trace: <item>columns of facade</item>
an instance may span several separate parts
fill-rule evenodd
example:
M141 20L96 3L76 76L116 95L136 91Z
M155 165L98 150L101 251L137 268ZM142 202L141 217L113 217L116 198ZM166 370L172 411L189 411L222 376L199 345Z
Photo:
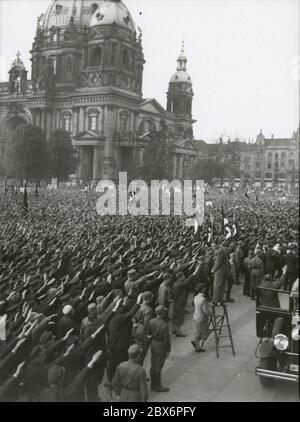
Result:
M42 109L41 112L41 120L40 125L41 129L45 131L46 130L47 120L47 114L45 109Z
M183 162L184 158L183 154L180 154L179 157L179 169L178 176L181 180L183 177Z
M102 177L105 178L112 179L114 175L114 160L113 156L114 148L114 132L115 114L115 110L114 106L106 106L104 110L105 115L104 118L105 125L104 128L105 143L104 148L104 156L102 173Z
M35 109L35 125L39 127L41 127L41 113L40 109Z
M85 112L84 107L80 107L79 112L79 123L78 121L79 133L86 131L85 130Z
M177 159L177 155L175 153L172 158L173 160L173 179L176 179L176 167L177 161L176 163Z
M103 117L103 110L101 107L101 111L98 115L97 130L100 132L104 131L103 130L103 125L102 121Z
M83 148L84 147L80 146L78 148L79 161L78 172L78 178L81 179L82 179L82 172L83 156Z
M101 175L100 174L100 147L94 147L93 164L93 179L99 179Z
M176 177L177 179L180 178L180 155L178 154L176 154Z
M55 115L55 129L59 129L60 127L60 111L58 110L56 110Z
M52 112L51 110L47 110L46 113L46 128L45 126L46 135L47 139L48 139L52 130Z
M78 133L78 126L79 114L78 109L76 106L73 110L72 128L72 133L75 135L79 134Z
M36 119L37 121L36 116L36 110L31 110L32 120L32 124L33 126L37 126Z

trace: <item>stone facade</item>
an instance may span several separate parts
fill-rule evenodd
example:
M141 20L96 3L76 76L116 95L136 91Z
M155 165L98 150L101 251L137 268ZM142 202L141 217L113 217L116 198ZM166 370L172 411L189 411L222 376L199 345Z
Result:
M254 143L241 142L237 140L229 143L207 144L209 156L219 161L224 161L234 170L238 177L229 176L225 171L225 184L230 185L234 182L236 186L250 186L262 188L274 187L283 188L299 188L299 129L293 133L291 138L265 138L261 130Z
M243 181L249 181L251 185L262 187L268 187L277 186L283 188L297 188L299 183L299 129L289 138L274 138L273 135L270 139L265 138L262 132L257 136L256 143L248 145L242 155L241 166Z
M192 98L193 94L191 78L186 71L187 60L183 48L178 59L177 72L171 77L167 98L166 110L154 99L144 99L142 93L144 59L141 30L136 28L129 11L122 1L114 0L54 0L51 4L45 14L39 18L31 53L31 80L27 80L27 73L19 54L9 73L9 83L0 83L0 161L4 154L5 143L9 141L10 134L20 124L28 122L41 127L46 133L47 139L53 130L60 128L69 131L80 158L80 163L77 174L80 179L91 178L96 179L104 178L117 179L119 171L127 171L130 178L139 176L139 170L143 165L144 152L154 133L167 126L169 140L172 144L173 158L173 169L171 177L182 178L199 152L193 138Z

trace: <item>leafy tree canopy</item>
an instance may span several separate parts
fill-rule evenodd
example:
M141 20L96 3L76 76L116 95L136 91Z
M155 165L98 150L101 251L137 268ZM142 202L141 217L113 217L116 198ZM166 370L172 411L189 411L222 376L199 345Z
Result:
M76 150L72 144L72 141L69 132L59 129L52 132L50 136L48 148L49 153L50 157L50 172L52 177L56 177L59 181L67 179L69 175L75 173L76 169L78 165L78 160L76 154Z
M30 124L24 124L19 126L15 129L6 145L4 157L4 165L5 173L9 176L22 178L26 180L39 180L47 176L49 160L47 149L47 145L44 132L38 127L33 126Z
M144 157L144 167L142 170L142 175L143 179L149 183L152 180L160 180L169 179L171 173L172 165L172 160L171 147L169 143L167 137L167 133L165 129L160 131L151 133L152 138L146 151Z

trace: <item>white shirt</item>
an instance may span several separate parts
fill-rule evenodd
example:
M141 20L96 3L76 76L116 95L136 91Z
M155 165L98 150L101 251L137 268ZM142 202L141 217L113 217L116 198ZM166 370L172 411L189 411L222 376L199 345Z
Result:
M200 322L203 321L207 321L211 313L209 306L203 294L199 293L194 299L194 312L193 319Z

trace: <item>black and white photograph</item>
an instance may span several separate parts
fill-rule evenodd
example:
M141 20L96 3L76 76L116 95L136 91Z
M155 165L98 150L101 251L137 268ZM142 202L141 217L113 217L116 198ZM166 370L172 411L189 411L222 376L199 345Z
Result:
M0 0L0 403L97 403L104 416L126 416L133 420L140 416L199 416L205 403L258 403L299 402L299 148L300 126L300 0ZM147 414L141 410L141 403L147 403Z

